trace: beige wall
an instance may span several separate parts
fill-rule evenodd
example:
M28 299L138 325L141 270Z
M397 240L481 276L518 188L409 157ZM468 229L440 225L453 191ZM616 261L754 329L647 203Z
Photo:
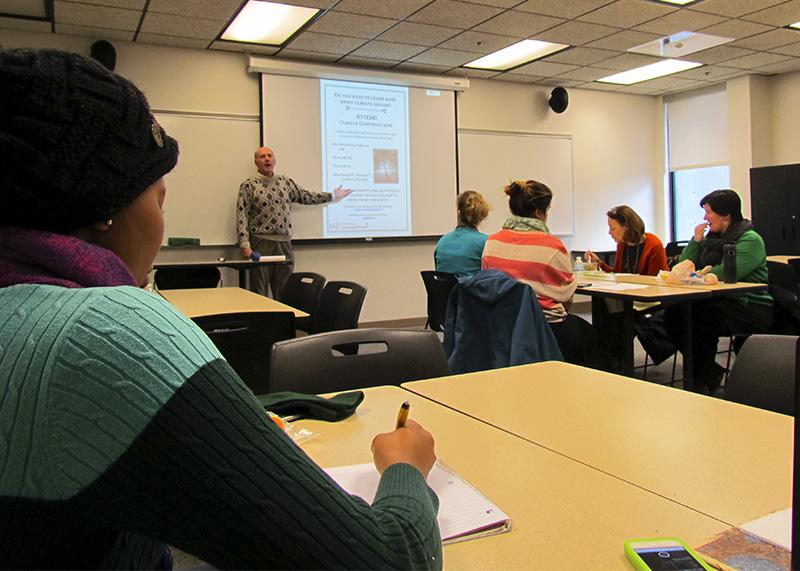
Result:
M771 110L772 155L770 164L776 165L783 164L800 163L800 112L798 112L798 101L800 101L800 72L793 73L776 76L771 79L772 90L769 105L764 105L765 109Z
M551 88L490 81L474 80L470 89L458 97L459 128L523 131L535 133L570 133L574 139L575 237L565 240L570 248L611 249L604 213L610 206L627 203L639 211L650 228L663 235L663 120L659 98L570 89L570 107L561 116L550 111L546 103ZM258 114L258 85L256 77L247 73L243 55L136 44L115 40L118 56L118 72L133 80L147 94L154 109L243 114ZM362 314L362 322L424 316L425 296L419 271L433 268L433 241L344 245L297 246L297 270L319 271L329 279L346 279L363 283L369 290ZM55 47L87 53L92 39L3 30L3 46ZM233 250L214 250L213 256L234 254ZM505 181L504 173L498 173L498 185ZM169 258L183 255L179 252L170 252ZM227 275L228 283L236 283L231 274Z

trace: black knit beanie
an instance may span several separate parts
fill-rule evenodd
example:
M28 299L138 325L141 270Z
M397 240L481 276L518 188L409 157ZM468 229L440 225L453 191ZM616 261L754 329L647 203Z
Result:
M127 206L148 187L175 167L178 154L178 143L168 136L152 116L144 95L129 81L109 71L94 61L77 54L52 50L0 50L0 224L40 229L66 233L109 219Z

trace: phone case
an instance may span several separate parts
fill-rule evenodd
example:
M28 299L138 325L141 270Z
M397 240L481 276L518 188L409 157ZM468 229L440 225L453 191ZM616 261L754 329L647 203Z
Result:
M637 571L651 571L651 568L639 556L630 544L640 542L667 541L674 541L685 549L705 569L709 571L715 570L707 564L701 555L700 555L680 539L667 537L668 538L645 538L630 540L624 543L624 548L625 554L629 561Z

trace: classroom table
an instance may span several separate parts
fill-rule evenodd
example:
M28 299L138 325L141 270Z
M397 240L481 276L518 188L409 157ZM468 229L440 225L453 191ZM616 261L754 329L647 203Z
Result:
M257 261L246 259L229 259L205 260L185 261L163 262L156 262L153 267L154 270L165 268L184 268L225 267L238 270L239 283L239 287L244 289L247 288L247 271L255 267L266 265L284 265L292 262L286 260L284 255L278 256L262 256L261 260Z
M402 387L535 444L731 525L738 525L792 505L793 417L561 362L546 362L483 372L404 383ZM672 533L662 527L660 535Z
M794 255L773 255L771 256L767 256L767 261L771 261L781 263L795 265L800 265L800 256Z
M683 358L683 388L689 390L693 390L693 359L691 343L692 333L692 304L695 300L720 296L739 295L747 292L767 289L768 285L743 282L732 284L720 283L712 285L703 284L693 285L669 284L657 277L632 274L618 274L599 272L584 272L575 274L578 285L575 293L592 297L593 314L596 310L595 299L619 299L623 305L623 337L625 341L625 353L623 358L624 374L633 377L634 365L633 354L634 332L633 325L635 314L634 302L659 303L666 305L679 304L681 309L682 352ZM634 289L624 289L632 286L639 286Z
M292 312L296 318L310 316L305 312L272 299L238 287L225 287L223 288L207 288L159 290L159 294L174 305L185 315L190 318L233 313L256 312Z
M437 456L488 497L514 520L512 532L444 546L444 568L464 570L555 569L631 569L623 553L623 541L634 538L675 535L695 546L729 526L725 523L591 467L396 387L364 388L365 399L354 416L337 423L308 420L295 421L291 426L310 430L314 435L301 446L310 457L324 467L371 462L370 443L376 434L393 430L400 403L411 400L410 417L431 431L435 438Z

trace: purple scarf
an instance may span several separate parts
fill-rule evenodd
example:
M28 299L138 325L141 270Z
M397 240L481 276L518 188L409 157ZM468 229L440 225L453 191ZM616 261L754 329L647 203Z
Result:
M137 287L136 281L123 261L111 251L71 236L33 229L8 226L0 226L0 288L18 284L46 284L72 288L131 285Z

